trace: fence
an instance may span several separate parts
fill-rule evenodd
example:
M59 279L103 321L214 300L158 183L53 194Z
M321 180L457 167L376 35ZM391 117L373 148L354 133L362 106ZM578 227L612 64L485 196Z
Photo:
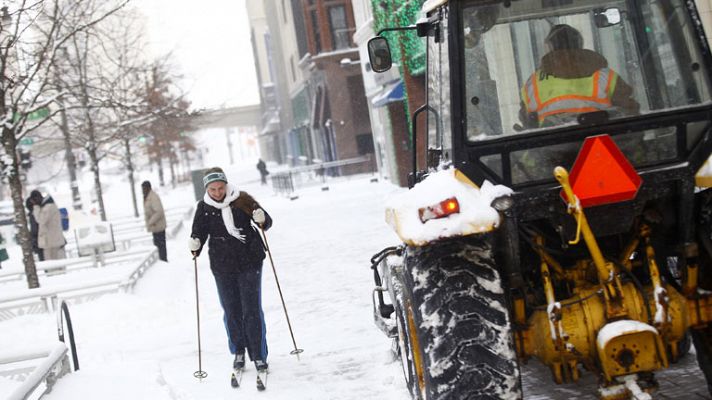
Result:
M65 344L64 323L66 320L69 343L75 372L79 369L78 358L70 314L66 302L60 301L57 312L57 329L59 341L51 351L6 355L0 358L0 376L21 382L9 395L8 400L23 400L31 398L40 398L45 394L50 393L54 385L58 379L70 372L70 366L68 356L68 349ZM29 366L34 362L38 363L34 366Z
M80 302L96 298L108 293L132 291L138 279L158 260L158 250L154 247L149 250L144 249L136 267L123 277L102 278L91 281L67 284L46 288L39 288L10 294L0 295L0 321L9 319L25 314L50 312L56 310L62 299Z
M47 351L33 354L23 354L4 356L0 361L0 366L10 366L14 364L26 364L34 361L39 363L33 367L22 367L16 368L6 371L0 372L0 376L6 377L13 380L23 380L10 394L6 400L25 400L31 398L39 398L35 392L39 389L43 393L39 393L39 397L46 393L50 392L55 382L64 375L70 372L67 346L63 343L59 341L54 348Z
M312 185L322 185L322 190L328 190L327 179L332 179L336 177L344 175L343 172L344 167L359 166L370 166L371 173L375 172L370 154L365 156L336 161L326 162L291 168L287 171L279 172L270 175L273 188L276 193L288 196L292 199L298 198L294 193L296 189L306 187Z
M137 244L151 244L153 239L152 234L146 231L143 217L125 216L110 220L111 226L117 250L122 249L127 250ZM187 208L169 209L165 211L167 222L166 235L167 239L171 239L175 237L179 231L183 228L184 220L192 216L194 208L193 206ZM73 256L77 255L76 240L73 233L67 236L67 244L65 248L68 256Z

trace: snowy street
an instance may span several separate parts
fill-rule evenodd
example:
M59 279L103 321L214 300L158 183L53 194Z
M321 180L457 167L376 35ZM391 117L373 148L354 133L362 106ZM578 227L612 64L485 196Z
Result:
M383 200L400 189L386 183L368 183L369 176L331 184L329 191L323 192L317 187L300 191L300 199L293 201L273 195L271 188L252 184L240 187L254 195L271 214L275 222L268 237L298 346L305 350L299 361L289 353L293 347L268 259L264 264L263 302L267 323L270 370L267 391L259 394L263 399L409 399L399 363L391 359L390 342L372 323L370 296L373 284L368 262L371 255L383 247L397 243L397 239L383 220ZM220 307L206 254L198 258L203 368L209 376L201 382L192 376L198 368L195 316L194 267L186 247L191 219L187 219L181 232L168 243L169 263L157 262L138 283L133 294L114 294L70 307L76 336L81 369L60 379L46 399L229 399L256 394L254 365L249 365L238 390L229 386L232 359L228 351ZM54 314L32 314L0 322L0 342L13 344L2 351L25 352L49 347L57 340ZM534 361L523 368L525 399L594 399L595 377L585 373L581 383L557 386L551 382L549 370ZM682 394L709 399L693 353L672 370L657 375L662 387L655 398L680 398ZM165 188L157 189L167 207L188 207L193 204L191 187L184 185L172 191ZM111 188L109 209L121 210L123 185L117 181ZM0 398L18 382L0 379ZM3 269L18 268L19 249L13 248L13 262L3 264ZM82 279L82 272L45 279ZM229 177L244 174L227 172Z
M397 243L397 239L383 220L383 199L390 193L399 189L387 183L372 184L363 177L333 185L329 192L321 192L318 187L300 192L300 199L293 201L273 195L270 187L244 186L267 209L275 221L268 237L298 346L305 350L300 361L290 354L292 344L268 258L264 263L263 304L266 317L270 370L267 391L261 394L265 399L367 399L375 398L408 399L399 362L391 361L390 342L372 323L370 298L373 282L368 263L371 255L383 247ZM184 229L168 245L169 264L158 262L137 285L134 294L104 296L96 301L70 306L77 341L81 370L61 379L47 399L229 399L238 395L229 385L232 358L228 352L221 311L206 253L198 259L200 296L203 369L209 376L200 383L192 374L198 369L193 262L187 250L190 220L186 220ZM48 347L57 339L53 314L35 314L0 322L0 343L13 343L14 350ZM172 191L159 187L158 192L167 207L193 205L192 187L184 186ZM254 365L248 365L239 395L256 393ZM108 197L120 205L123 188L117 182Z
M267 322L270 370L267 391L259 395L265 399L409 399L399 362L391 360L390 342L372 323L370 296L373 284L368 262L371 255L386 245L397 244L397 239L383 220L383 202L386 197L400 189L386 183L369 183L367 176L332 184L329 191L323 192L317 187L300 191L300 199L293 201L273 195L271 188L252 184L241 188L253 194L272 215L275 223L268 236L298 346L305 350L299 361L289 353L293 347L268 259L264 263L263 304ZM228 351L220 307L206 255L198 258L203 368L209 376L201 382L192 376L198 368L195 316L194 267L186 247L190 224L189 219L184 221L184 228L168 245L169 263L157 262L138 283L134 293L106 295L94 301L71 306L81 369L60 379L46 399L229 399L256 392L254 366L249 365L238 390L229 386L232 359ZM0 343L12 343L11 350L20 352L48 347L57 340L54 314L33 314L0 322ZM594 399L595 379L586 373L581 384L553 385L548 369L535 362L524 368L525 397L533 399ZM681 387L695 388L695 398L706 398L704 379L697 368L694 355L690 354L675 371L667 371L660 375L661 388L658 398L677 398ZM168 207L193 205L191 187L184 185L173 191L162 188L159 193ZM110 207L121 207L122 184L116 183L112 186ZM0 381L0 397L17 382ZM81 272L49 279L79 278ZM7 262L6 269L17 265Z

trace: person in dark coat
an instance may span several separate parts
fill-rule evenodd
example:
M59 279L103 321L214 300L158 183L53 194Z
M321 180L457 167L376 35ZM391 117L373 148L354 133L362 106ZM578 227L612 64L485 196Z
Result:
M266 178L269 173L266 167L266 165L264 161L260 158L256 166L260 174L261 178L261 184L263 185L267 184Z
M32 248L33 252L37 254L39 261L44 261L44 254L43 250L39 247L38 242L39 226L34 216L33 212L33 208L35 204L31 198L27 198L25 202L26 207L28 210L28 219L30 226L30 231L32 244Z
M232 365L236 369L244 368L246 351L258 370L267 370L267 356L266 329L261 303L261 280L262 268L265 252L262 239L252 223L265 230L271 227L272 219L249 194L228 183L225 173L219 168L212 168L206 171L203 180L206 191L203 200L198 202L193 222L189 248L194 257L198 257L207 241L211 270L215 279L220 301L224 311L224 322L228 338L229 351L236 356Z

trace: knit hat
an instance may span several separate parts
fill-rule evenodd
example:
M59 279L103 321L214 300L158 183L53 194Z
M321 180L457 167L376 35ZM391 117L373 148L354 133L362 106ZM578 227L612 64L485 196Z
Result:
M215 167L207 170L204 175L203 179L204 187L208 188L206 187L211 183L217 181L221 181L226 183L228 182L225 174L221 168Z

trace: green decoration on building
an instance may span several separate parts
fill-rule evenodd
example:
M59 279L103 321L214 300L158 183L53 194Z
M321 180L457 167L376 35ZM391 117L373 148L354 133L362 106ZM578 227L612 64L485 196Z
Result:
M411 76L418 76L426 73L426 44L425 39L417 36L415 30L408 31L397 31L383 33L389 43L394 62L398 65L401 77L405 75L404 66L406 64ZM415 24L419 17L424 0L371 0L374 22L374 32L390 27L403 27ZM409 94L406 87L404 105L408 123L408 144L412 146L412 130L408 98Z

